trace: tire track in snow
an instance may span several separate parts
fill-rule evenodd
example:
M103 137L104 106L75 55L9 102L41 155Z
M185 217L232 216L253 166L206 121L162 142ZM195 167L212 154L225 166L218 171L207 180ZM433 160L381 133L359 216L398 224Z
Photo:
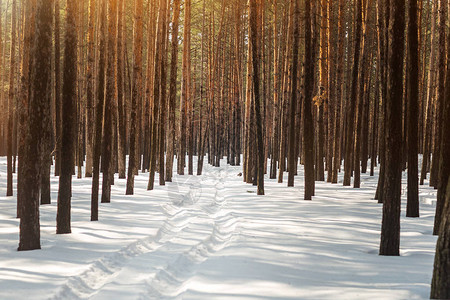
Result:
M55 300L64 299L87 299L97 293L103 287L115 277L130 260L144 254L156 251L175 238L195 220L198 216L188 216L187 206L195 204L200 196L198 193L198 185L194 184L189 186L188 192L180 197L179 193L172 193L172 203L161 205L163 212L167 217L162 226L157 232L155 236L149 236L141 239L128 245L112 255L105 256L91 263L87 270L77 275L70 277L57 293L48 299ZM187 183L192 177L191 177L184 183Z
M195 266L205 261L212 255L225 248L232 240L236 233L236 228L239 221L232 212L224 212L222 209L226 204L224 180L228 173L221 168L212 174L216 182L214 186L215 192L211 203L203 204L200 207L212 221L212 229L208 236L204 239L184 252L179 254L164 267L157 272L154 276L150 276L146 283L147 290L140 295L139 299L168 299L179 298L186 291L189 281L195 274ZM202 204L203 200L198 203Z

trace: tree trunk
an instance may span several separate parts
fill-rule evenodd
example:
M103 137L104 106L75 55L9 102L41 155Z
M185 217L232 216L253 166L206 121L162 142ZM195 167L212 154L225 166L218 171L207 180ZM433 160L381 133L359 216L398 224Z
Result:
M21 211L19 251L40 249L39 199L40 187L41 164L43 156L43 133L45 132L46 122L50 117L50 102L49 83L51 79L52 23L52 0L38 0L36 10L36 33L34 39L34 44L30 53L33 58L31 68L31 96L29 100L29 121L25 139L25 150L24 173L23 182L26 189L22 192L23 198ZM14 11L16 5L14 0L13 5Z
M118 0L118 19L117 52L117 114L118 156L118 168L119 178L124 179L126 178L126 145L127 141L126 134L126 103L125 80L124 71L125 67L124 62L124 47L125 31L126 25L124 21L124 0Z
M16 24L17 4L16 0L12 0L11 25L11 38L10 61L9 82L8 105L8 112L7 135L7 189L6 196L13 196L13 165L12 157L13 147L13 129L14 107L14 92L15 86L14 84L15 80L16 55L15 57L16 43Z
M77 70L76 66L77 62L77 33L76 35L77 2L69 1L67 4L67 14L65 42L64 64L62 97L63 101L62 106L62 118L63 122L62 127L61 162L61 172L59 186L57 220L57 234L71 233L71 211L72 178L75 148L74 141L74 131L76 111L76 92Z
M117 0L108 0L108 40L107 44L108 50L106 73L106 90L104 108L103 133L103 139L102 143L103 151L102 163L104 168L103 174L102 191L101 203L109 203L111 195L111 177L114 176L113 163L113 120L114 104L116 100L116 92L117 84L116 80L117 70L116 53L117 17Z
M166 94L162 92L163 87L162 84L162 77L163 71L165 45L166 35L166 14L167 4L166 0L159 0L159 9L157 27L156 46L155 50L156 55L155 59L154 90L154 96L152 112L151 140L150 159L150 171L147 189L151 191L154 187L154 181L156 169L156 165L157 153L159 153L158 137L159 125L160 109L166 109L160 105L166 101L161 99ZM164 167L164 162L161 163Z
M159 177L159 185L165 185L165 156L166 134L166 129L167 91L167 59L168 37L168 24L169 15L170 7L168 7L168 1L165 0L163 4L165 5L164 14L165 14L164 19L163 27L162 46L161 52L162 54L160 64L161 73L160 80L160 106L158 120L158 142L159 150L156 152L159 153L158 163Z
M289 139L288 172L289 170L288 181L288 186L294 186L294 177L296 172L297 162L297 154L296 147L297 149L296 138L296 130L297 132L296 123L297 101L297 77L298 73L299 49L299 38L300 40L299 27L300 20L299 13L300 15L298 0L291 0L291 5L294 5L293 26L293 37L292 58L291 77L290 81L291 85L290 110Z
M426 101L426 105L424 131L423 155L423 159L421 168L420 185L423 185L426 178L429 167L430 153L431 128L432 104L434 95L435 87L434 88L435 82L436 48L436 41L435 41L437 17L437 7L438 1L434 1L431 5L433 5L432 11L431 30L431 46L429 62L429 67L427 88Z
M140 126L137 120L138 108L139 104L141 101L142 75L142 61L143 39L143 0L137 0L135 6L134 35L134 40L133 45L134 49L133 53L134 57L133 78L133 83L131 99L130 130L129 137L129 154L128 171L126 191L126 195L134 195L134 176L138 169L137 156L136 141L138 137L138 126Z
M175 148L175 111L177 91L177 74L178 52L178 29L179 25L180 5L181 0L175 0L173 4L172 34L171 53L170 78L169 89L169 101L168 105L169 105L168 115L169 113L168 126L167 152L166 165L165 180L170 182L172 181L173 167L174 156ZM203 48L203 42L202 44L202 50Z
M314 170L314 129L311 104L313 100L312 94L314 83L314 70L312 46L311 21L311 0L305 0L305 65L304 72L305 76L304 91L305 98L304 99L304 105L303 109L304 113L303 138L304 138L303 145L304 157L305 179L304 188L305 186L304 195L304 200L311 200L315 193Z
M62 114L61 83L61 57L60 34L60 0L55 0L55 18L54 41L55 39L54 48L54 73L55 79L54 86L55 108L55 176L59 176L60 172L61 164L61 143L62 119L61 114Z
M439 40L438 73L438 81L437 96L435 104L435 113L434 149L431 163L430 182L430 186L437 188L439 183L438 181L439 173L439 162L441 147L441 143L440 139L441 135L441 125L443 120L442 116L445 88L446 51L447 11L448 5L448 1L441 0L439 3ZM439 224L435 224L434 231L436 235L439 228Z
M32 60L31 49L34 41L36 0L29 0L26 2L24 14L25 18L24 31L24 44L22 56L20 96L17 108L18 110L18 150L19 160L17 182L17 217L20 218L22 208L28 200L27 196L25 192L28 188L25 178L27 176L26 169L28 160L27 140L29 116L27 108L29 106L30 92L30 81Z
M95 122L93 122L95 114L94 106L95 84L94 80L95 60L95 35L94 37L95 29L96 5L96 0L89 0L89 14L88 37L88 46L87 79L87 85L86 112L87 116L86 129L86 158L85 177L92 177L93 154L94 140L94 128Z
M409 0L409 13L408 36L408 56L409 60L408 67L408 79L407 86L408 90L407 107L407 114L408 156L408 180L407 203L406 217L419 217L419 198L418 194L419 190L418 185L418 131L419 117L418 113L419 107L419 89L417 83L419 80L419 50L418 37L417 14L417 0Z
M343 113L341 113L341 107L343 91L340 82L343 82L344 76L344 46L345 30L344 26L345 18L345 0L339 0L339 6L338 37L338 57L336 77L338 82L336 85L336 104L334 128L334 149L333 147L334 155L333 153L334 158L332 174L332 183L338 183L338 173L340 168L341 160L341 133L340 126Z
M431 290L430 299L450 299L450 222L450 179L446 185L446 193L444 207L442 215L442 221L440 224L440 231L436 247L433 276L431 284ZM448 111L449 105L448 96L446 96L447 100L446 106ZM448 143L448 133L446 142ZM448 166L448 158L447 160L447 168ZM448 71L447 73L447 80L448 78Z
M258 18L257 5L257 0L249 0L249 17L250 37L250 41L252 45L251 49L252 63L252 80L254 95L254 104L256 123L256 140L258 149L257 154L257 195L264 195L264 154L262 122L261 107L262 100L261 102L259 73L260 63L261 60L258 54L258 29L257 22Z
M389 32L388 73L388 92L386 102L386 156L385 158L386 170L383 194L383 212L380 249L380 255L391 255L398 256L400 243L400 213L402 162L402 119L398 116L402 116L403 70L404 38L405 24L405 1L392 1L390 9Z
M444 121L442 124L440 142L441 140L441 148L438 179L437 203L436 207L435 220L433 234L437 235L440 234L448 236L448 228L450 224L447 219L446 227L441 223L445 223L444 218L448 219L449 210L447 210L447 216L445 215L444 208L446 204L446 194L447 196L447 203L450 193L447 183L450 176L450 124L448 121ZM447 64L445 90L445 96L442 105L443 110L442 112L443 116L442 120L448 120L450 119L450 70L448 62ZM447 285L449 282L448 271L447 273ZM450 50L450 47L447 48L447 54ZM448 290L446 296L450 295ZM442 231L447 229L447 233ZM446 288L450 288L448 284Z
M99 56L97 82L97 90L95 110L95 131L93 157L93 174L91 198L91 221L98 221L98 203L100 164L102 133L103 107L105 94L104 92L105 88L106 49L106 41L105 41L107 32L106 27L107 23L106 14L106 0L100 0L99 31Z
M178 149L178 163L177 174L184 175L185 162L186 152L186 146L187 124L187 104L189 103L190 99L189 79L190 75L189 63L190 41L190 11L191 1L187 0L185 2L185 17L183 37L183 47L182 70L181 95L180 110L180 135Z
M344 172L345 170L343 186L350 186L351 182L351 175L353 169L359 168L359 164L352 167L352 162L354 142L355 124L355 108L357 104L358 79L359 61L361 49L362 23L362 0L357 0L356 9L357 9L355 23L356 21L355 37L355 41L352 71L350 101L347 106L345 145Z

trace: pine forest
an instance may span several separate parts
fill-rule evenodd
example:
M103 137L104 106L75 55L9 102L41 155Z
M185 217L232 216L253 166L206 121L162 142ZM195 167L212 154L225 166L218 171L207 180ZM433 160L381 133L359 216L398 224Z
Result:
M450 299L450 0L0 0L0 245L0 299L211 299Z

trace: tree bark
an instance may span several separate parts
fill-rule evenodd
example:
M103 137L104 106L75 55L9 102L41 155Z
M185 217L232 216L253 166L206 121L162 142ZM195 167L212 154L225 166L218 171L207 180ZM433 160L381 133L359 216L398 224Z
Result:
M95 122L93 122L95 114L94 106L95 84L94 80L95 60L95 35L94 37L95 29L96 5L96 0L89 0L89 13L88 36L88 49L87 76L86 74L87 85L86 112L87 116L86 129L86 158L85 177L92 177L93 159L94 135L94 128Z
M173 166L175 148L175 113L177 86L177 74L178 52L178 29L179 25L180 5L181 0L175 0L173 4L172 33L171 53L170 76L168 104L169 106L168 115L169 113L168 126L167 153L166 164L165 181L172 182Z
M117 74L116 49L117 43L116 39L117 33L117 0L108 0L108 40L107 44L108 49L106 73L106 90L104 108L103 133L103 139L102 143L103 151L102 163L104 168L103 174L102 191L101 203L109 203L111 195L111 177L114 176L113 163L113 119L113 115L117 93Z
M133 83L131 99L130 129L129 138L129 157L127 178L126 195L134 195L134 177L138 167L138 160L136 156L140 151L137 152L136 146L136 140L138 137L138 126L140 126L137 121L138 107L141 100L141 95L140 90L142 87L142 61L143 39L143 0L137 0L135 6L134 34L133 51L134 58L133 77Z
M70 0L67 4L66 26L63 81L62 97L63 101L62 106L62 128L61 161L61 172L59 184L57 219L57 234L62 234L71 233L71 212L72 178L75 148L74 141L74 131L76 111L76 92L77 70L77 33L76 35L77 2Z
M446 193L444 207L442 217L442 221L440 224L440 233L437 241L434 265L433 277L432 278L430 299L450 299L450 225L450 179L446 185ZM448 96L446 105L448 110ZM447 73L447 80L448 78L448 71Z
M252 80L254 95L254 104L256 123L256 140L258 149L257 158L257 195L264 195L264 154L262 122L261 109L261 101L259 73L260 69L260 58L258 54L258 30L257 21L258 17L257 6L257 0L249 0L249 15L250 37L250 41L252 45L251 49L252 63Z
M356 8L355 41L353 60L352 69L350 101L347 106L346 121L345 149L344 168L344 179L343 186L350 186L351 182L351 175L353 169L359 168L359 164L352 167L352 162L354 142L355 124L355 108L357 104L358 79L359 61L361 49L362 21L362 0L357 0Z
M383 195L383 211L380 250L380 255L389 255L398 256L400 243L400 213L402 162L402 119L398 117L402 115L403 73L404 36L405 26L405 1L392 1L390 8L389 33L388 72L388 92L386 102L386 156L385 158L386 170Z
M298 0L291 0L291 5L294 5L293 26L293 37L292 58L291 77L290 81L291 85L290 110L289 138L288 167L289 174L288 175L288 186L294 186L294 179L297 168L297 152L296 135L297 130L296 125L297 99L297 79L298 73L299 49L299 38L300 40L299 27L300 20L299 13L300 15Z
M106 43L105 41L107 32L106 27L106 6L107 0L100 0L99 31L99 57L97 79L97 89L95 111L95 134L93 156L93 174L91 198L91 221L98 221L98 207L99 185L100 163L102 136L103 107L105 94L104 92L105 88L106 49Z
M304 105L303 109L304 113L303 138L304 164L305 171L304 196L304 200L311 200L315 193L314 170L314 127L311 107L312 103L312 92L314 84L314 71L312 45L311 22L311 0L305 0L305 65L304 72L305 76L304 91L305 98L304 99Z
M407 107L408 122L407 126L408 144L408 180L407 203L406 217L419 217L419 198L418 194L419 190L418 185L418 131L419 117L418 113L419 109L419 88L417 84L419 80L419 50L418 37L417 14L417 0L409 0L409 5L408 44L408 54L409 62L408 67L407 86L408 90Z
M39 199L40 187L40 172L42 162L44 145L43 134L45 130L46 122L50 116L50 97L49 95L51 74L52 16L52 0L38 0L36 10L36 31L33 48L30 53L33 58L31 68L31 96L29 100L29 121L25 139L25 150L24 173L23 182L26 189L22 192L23 198L21 211L19 251L40 249ZM15 0L13 0L13 5L15 10Z
M13 163L12 159L13 151L13 129L14 107L15 72L16 62L15 64L16 58L15 54L16 46L16 24L17 4L16 0L13 0L11 10L11 38L10 61L9 82L8 105L8 111L7 134L7 187L6 196L13 196Z

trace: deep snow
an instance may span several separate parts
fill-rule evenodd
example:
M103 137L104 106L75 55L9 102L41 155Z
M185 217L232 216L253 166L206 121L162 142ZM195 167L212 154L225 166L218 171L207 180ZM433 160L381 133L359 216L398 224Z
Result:
M402 207L401 257L384 257L378 255L382 206L372 199L378 178L362 174L361 190L322 182L316 182L316 197L311 201L303 201L303 169L299 169L294 189L266 178L265 184L266 196L257 196L255 187L242 183L241 167L226 166L224 159L220 168L205 166L203 176L174 176L174 181L163 186L156 185L155 191L146 191L148 173L136 176L134 196L124 196L126 180L116 178L112 191L112 204L100 204L100 222L90 222L90 203L91 179L73 179L72 220L72 235L55 235L56 204L58 179L52 176L52 205L41 206L41 250L17 253L19 222L15 217L16 197L6 197L6 158L0 159L0 293L0 299L214 299L428 299L436 239L432 234L436 191L427 187L420 188L421 214L419 219L405 218L405 203ZM404 183L401 197L405 200L407 187Z

